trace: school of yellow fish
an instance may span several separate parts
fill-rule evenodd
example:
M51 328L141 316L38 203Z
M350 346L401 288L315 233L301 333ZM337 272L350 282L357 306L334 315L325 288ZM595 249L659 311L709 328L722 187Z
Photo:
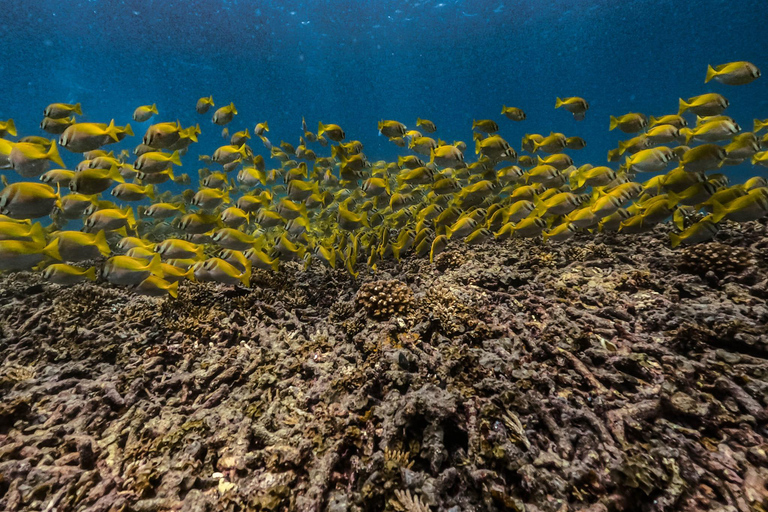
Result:
M730 184L724 168L746 162L768 168L768 134L758 135L768 124L768 119L754 121L753 132L744 132L725 112L730 103L722 94L710 93L679 101L679 112L655 117L633 112L609 118L609 127L633 136L608 153L608 162L624 162L617 166L575 165L565 150L580 150L586 141L560 133L524 135L520 154L500 135L498 122L489 119L473 121L474 162L467 163L468 144L432 138L438 128L430 120L418 119L413 130L393 119L378 122L379 133L407 152L395 162L369 162L359 141L349 140L340 125L319 123L315 133L303 122L298 145L269 142L267 121L230 135L227 126L238 113L234 103L215 109L212 120L230 140L211 155L198 156L208 167L199 170L199 187L177 195L157 190L162 183L191 184L190 175L174 172L201 132L199 125L184 128L177 122L152 123L132 153L108 151L109 145L135 135L131 126L76 121L82 112L80 104L52 104L45 108L41 128L59 140L30 135L11 142L17 135L14 121L0 122L0 168L11 169L25 180L7 184L0 194L0 271L39 269L48 280L63 286L101 278L149 296L177 295L179 282L185 279L248 286L252 269L277 270L280 261L297 260L308 266L315 260L334 268L342 266L356 277L362 265L375 269L378 261L411 255L433 259L454 240L471 246L495 239L542 237L546 244L565 240L579 232L614 231L638 235L671 218L681 232L670 235L672 245L700 243L715 236L722 221L746 222L768 215L768 181L759 175L739 184ZM714 80L727 85L744 85L760 77L760 70L749 62L735 62L707 68L705 83ZM557 98L555 105L583 120L590 106L582 97ZM132 119L144 124L160 113L154 104L137 107ZM74 170L65 169L58 147L84 157ZM503 106L499 117L521 123L527 116L520 108ZM269 153L272 166L248 146L257 137ZM201 116L215 106L212 97L203 97L194 106ZM103 265L84 267L94 260L105 260ZM702 211L707 214L700 220L689 220Z

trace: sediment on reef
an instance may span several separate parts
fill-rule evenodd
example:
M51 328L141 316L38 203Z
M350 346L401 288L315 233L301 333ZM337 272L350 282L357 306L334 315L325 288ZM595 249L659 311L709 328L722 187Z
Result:
M148 299L99 283L59 289L29 272L0 276L0 510L183 511L290 510L449 510L606 511L633 510L762 510L767 508L768 434L768 240L765 222L726 226L712 243L671 251L663 226L644 236L599 235L558 244L513 240L471 249L453 245L434 262L408 258L353 279L344 271L287 264L277 273L258 273L251 289L192 283L182 285L179 300Z

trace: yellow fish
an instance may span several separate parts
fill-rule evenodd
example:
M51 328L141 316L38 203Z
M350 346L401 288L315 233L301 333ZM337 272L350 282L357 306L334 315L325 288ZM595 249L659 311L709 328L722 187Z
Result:
M472 127L473 130L477 129L488 134L493 134L499 130L499 126L495 121L487 119L481 120L473 120Z
M42 217L50 214L59 201L59 195L53 188L45 184L39 183L19 182L8 185L0 193L0 213L16 219L30 219Z
M60 285L73 285L83 282L87 280L92 281L96 281L97 277L95 267L91 267L84 269L61 263L48 265L43 272L43 277L47 280Z
M19 175L25 178L35 177L39 176L48 170L51 161L64 168L65 166L54 143L47 147L35 143L25 142L19 142L13 144L8 155L9 166L15 170Z
M332 141L339 142L345 139L345 133L343 129L339 126L335 124L323 124L322 122L318 122L318 138L326 134Z
M233 120L234 116L238 114L234 103L231 103L227 106L221 107L217 110L215 112L212 119L213 124L222 125L222 126L227 124Z
M197 113L202 114L206 114L210 107L214 106L213 96L208 97L203 97L199 98L196 104L196 109Z
M713 79L721 83L729 85L742 85L750 83L761 76L760 70L754 64L744 61L739 61L719 65L714 67L708 66L705 78L705 84Z
M159 114L155 103L151 105L145 105L137 107L134 111L133 116L134 121L141 122L147 121L154 115Z
M719 229L716 223L708 216L684 230L680 234L672 233L669 235L672 249L682 245L687 245L699 243L712 239L718 233Z
M729 101L721 95L716 93L709 93L689 98L686 102L681 97L679 100L679 115L689 111L701 116L711 116L721 114L729 105Z
M150 275L161 276L162 272L160 256L156 255L153 259L148 262L140 258L132 258L128 256L113 256L107 260L102 271L102 276L108 281L113 284L127 286L135 286L139 284Z
M513 121L522 121L526 119L526 113L522 109L515 107L508 107L504 105L502 107L501 114L505 115L509 119Z
M44 116L53 119L59 119L67 117L73 114L82 115L81 103L72 104L58 103L54 103L47 106L44 111Z
M401 137L405 134L406 130L406 126L398 121L390 120L383 120L378 123L378 129L380 134L388 138Z
M567 97L563 99L558 97L556 100L555 109L562 107L573 114L575 120L584 120L586 111L590 108L587 101L579 97Z
M623 133L635 133L640 131L647 126L648 120L644 114L638 113L629 113L618 117L610 116L609 130L613 130L618 127Z
M0 121L0 138L4 137L7 135L16 136L17 132L14 120L9 118L7 121Z
M60 261L61 259L58 249L58 240L55 239L46 246L44 242L36 241L0 240L0 271L26 270L31 268L42 262L45 257L49 257Z
M174 298L178 297L179 282L177 281L170 282L156 275L149 275L134 288L135 293L142 295L155 297L169 295Z

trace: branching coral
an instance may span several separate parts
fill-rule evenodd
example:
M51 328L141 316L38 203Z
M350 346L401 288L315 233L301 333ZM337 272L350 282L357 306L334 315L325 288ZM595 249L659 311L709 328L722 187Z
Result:
M380 280L362 284L358 292L356 299L357 303L364 308L371 317L379 319L384 319L389 318L394 315L403 315L407 313L413 302L413 293L405 283L395 280Z
M751 252L742 248L734 247L717 242L690 246L681 251L681 257L678 267L681 271L702 276L711 271L720 278L728 274L739 273L754 263Z

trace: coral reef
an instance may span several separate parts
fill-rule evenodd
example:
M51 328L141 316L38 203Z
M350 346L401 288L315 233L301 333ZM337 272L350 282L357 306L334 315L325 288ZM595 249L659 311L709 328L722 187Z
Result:
M554 245L519 239L473 247L471 254L454 243L430 265L421 258L381 263L379 271L355 281L344 271L288 263L276 274L259 275L252 289L185 282L177 300L144 298L99 282L61 288L42 281L38 273L0 275L0 511L172 511L461 511L466 510L554 512L766 510L768 506L768 270L765 264L765 223L724 224L715 243L672 251L664 225L641 237L607 233Z
M710 272L721 278L728 274L740 273L740 272L756 264L751 252L742 248L730 246L719 242L711 242L692 246L682 249L678 267L681 271L704 276Z
M378 280L362 284L356 296L357 303L363 307L372 318L381 319L386 319L396 315L403 315L407 313L413 301L413 294L409 287L404 283L396 280Z

